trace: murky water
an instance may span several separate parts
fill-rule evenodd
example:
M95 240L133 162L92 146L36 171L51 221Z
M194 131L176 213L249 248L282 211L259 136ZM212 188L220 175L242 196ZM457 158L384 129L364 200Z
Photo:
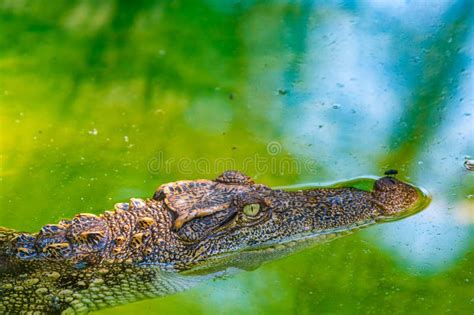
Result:
M214 281L178 295L136 303L100 312L104 314L135 314L156 311L164 314L201 313L427 313L472 313L474 306L474 174L465 164L474 157L473 5L468 1L403 3L391 1L363 2L351 1L322 5L309 1L274 2L263 5L250 0L223 4L219 1L146 1L58 2L53 6L35 1L0 1L0 188L0 225L34 232L43 224L84 211L97 213L131 197L150 197L158 184L184 178L212 178L227 168L241 169L260 182L273 186L321 183L370 175L381 175L390 168L398 170L398 177L420 185L429 191L432 201L427 210L400 221L383 224L228 279Z

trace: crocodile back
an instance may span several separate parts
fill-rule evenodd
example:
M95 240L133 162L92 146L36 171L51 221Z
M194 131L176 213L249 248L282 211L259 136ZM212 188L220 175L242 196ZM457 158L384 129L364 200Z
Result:
M0 228L0 314L16 314L28 311L35 314L85 314L91 311L153 297L168 295L184 290L201 281L200 277L187 277L171 270L167 271L156 266L141 266L125 261L119 264L105 262L97 266L83 267L66 263L60 260L50 259L22 259L18 257L16 245L18 237L26 236L37 237L39 234L26 234L7 229Z

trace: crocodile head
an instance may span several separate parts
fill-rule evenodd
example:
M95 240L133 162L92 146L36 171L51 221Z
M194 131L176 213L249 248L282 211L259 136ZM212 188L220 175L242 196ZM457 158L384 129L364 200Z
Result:
M205 261L206 266L225 265L238 266L250 262L268 261L270 252L273 259L294 251L294 247L305 248L318 241L376 222L407 215L421 197L416 188L391 177L384 177L376 181L372 193L354 188L320 188L296 191L288 191L273 189L261 184L257 184L249 177L237 171L227 171L214 180L181 181L160 185L153 198L162 202L169 212L171 219L170 232L186 252L188 259L185 269Z

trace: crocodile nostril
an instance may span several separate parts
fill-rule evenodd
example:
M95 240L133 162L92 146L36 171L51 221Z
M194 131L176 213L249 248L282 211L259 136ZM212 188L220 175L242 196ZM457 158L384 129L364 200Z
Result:
M396 180L394 178L390 177L386 177L382 179L385 184L388 185L394 185L396 184Z

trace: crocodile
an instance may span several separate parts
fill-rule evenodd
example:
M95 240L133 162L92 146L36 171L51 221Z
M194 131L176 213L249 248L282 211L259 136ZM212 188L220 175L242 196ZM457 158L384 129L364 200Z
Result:
M134 301L171 294L185 290L208 279L227 276L241 270L252 270L261 264L290 254L367 226L411 214L423 198L421 190L392 176L386 176L374 181L373 190L367 191L352 187L314 188L298 190L273 189L265 185L255 183L252 178L238 171L226 171L214 180L185 180L160 185L150 199L131 198L129 202L115 204L114 210L97 215L82 212L71 219L45 225L35 234L0 228L0 314L81 314Z

